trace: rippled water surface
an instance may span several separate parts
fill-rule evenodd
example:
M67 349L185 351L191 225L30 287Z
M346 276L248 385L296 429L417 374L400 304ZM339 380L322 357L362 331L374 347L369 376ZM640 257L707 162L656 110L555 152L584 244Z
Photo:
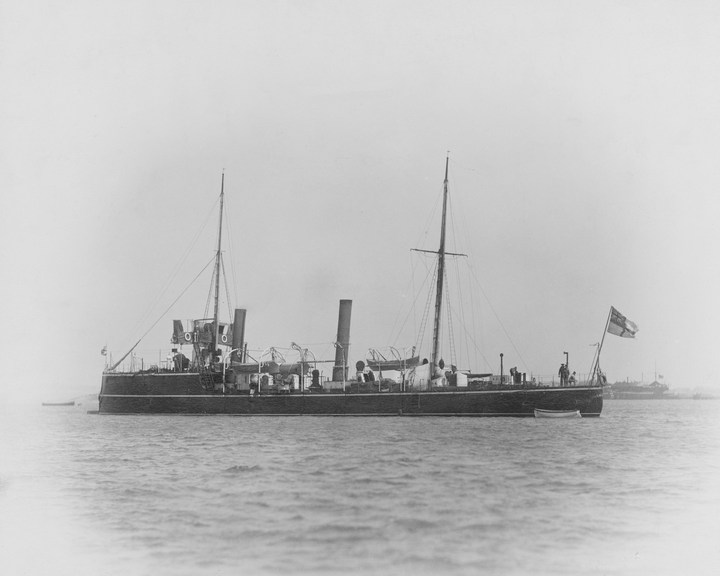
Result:
M603 574L719 574L720 559L720 401L667 400L663 401L607 401L600 419L386 418L131 416L86 415L84 408L3 408L0 417L0 565L3 573L95 575L133 574L174 575L259 574Z

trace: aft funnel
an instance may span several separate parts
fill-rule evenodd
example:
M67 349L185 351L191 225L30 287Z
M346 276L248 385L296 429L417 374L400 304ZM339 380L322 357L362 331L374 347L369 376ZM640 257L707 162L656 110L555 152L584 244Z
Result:
M349 357L350 345L350 330L351 316L352 300L340 300L339 309L338 327L336 345L336 349L335 364L333 368L332 380L336 382L347 380L347 366Z

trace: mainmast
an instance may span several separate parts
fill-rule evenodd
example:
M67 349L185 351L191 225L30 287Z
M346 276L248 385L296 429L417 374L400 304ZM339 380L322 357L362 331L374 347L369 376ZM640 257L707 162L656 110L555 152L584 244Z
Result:
M446 220L448 189L448 175L449 153L446 159L446 165L444 183L443 202L440 246L438 252L437 284L433 334L433 343L432 356L430 368L431 373L430 378L434 377L436 368L438 364L438 354L440 331L440 326L445 268L445 252Z
M215 280L214 309L213 320L214 332L212 344L212 356L214 356L217 348L217 344L219 340L219 325L218 321L219 305L220 274L221 260L221 249L222 229L223 213L224 191L224 173L223 171L221 184L220 205L220 209L218 233L218 240L215 267Z

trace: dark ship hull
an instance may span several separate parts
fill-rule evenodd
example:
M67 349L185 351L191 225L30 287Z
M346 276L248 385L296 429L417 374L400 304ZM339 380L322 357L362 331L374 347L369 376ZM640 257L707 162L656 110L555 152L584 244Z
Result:
M410 392L352 392L352 383L348 383L345 391L333 390L281 393L274 392L251 394L247 391L208 392L203 390L198 373L117 374L107 373L103 375L102 388L99 398L99 413L104 414L173 414L271 416L487 416L534 417L534 409L557 410L579 410L584 417L598 417L603 407L602 389L598 387L553 388L547 387L525 388L511 388L488 390L451 389Z

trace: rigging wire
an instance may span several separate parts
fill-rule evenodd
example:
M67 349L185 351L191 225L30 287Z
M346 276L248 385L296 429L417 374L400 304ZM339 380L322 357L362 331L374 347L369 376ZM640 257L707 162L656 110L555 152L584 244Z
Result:
M458 298L459 318L461 325L465 326L465 320L466 316L465 309L465 301L463 289L463 284L460 273L460 266L458 265L453 267L454 271L455 271L456 285L458 289ZM468 365L472 365L469 345L468 338L464 339L465 348L464 352ZM469 315L471 319L475 317L471 309ZM463 327L466 331L467 328Z
M212 296L215 277L216 272L214 268L212 273L211 279L206 305L203 318L209 318L209 313L210 307L212 300ZM216 256L213 257L216 258Z
M442 198L442 192L440 195L436 196L436 200L433 206L433 208L425 224L423 233L421 232L420 236L414 245L419 246L425 246L423 239L428 238L430 230L430 225L434 219Z
M451 305L450 296L450 291L448 288L448 305L447 309L448 323L451 351L451 360L454 356L456 366L458 364L457 357L457 351L452 323ZM448 203L451 223L450 228L453 249L459 251L461 245L457 238L457 226L455 223L453 207L453 196L449 194ZM456 282L455 283L458 301L458 305L461 310L461 314L458 318L462 325L464 316L462 285L460 278L459 271L460 267L457 265L452 267L455 272ZM446 281L446 285L449 287L450 283ZM448 268L446 266L446 278Z
M417 335L416 344L416 349L418 350L423 341L429 312L428 306L431 300L432 294L432 290L429 291L428 299L421 321L421 325L419 330L417 329L415 307L417 301L419 297L419 291L415 289L415 260L411 258L411 269L412 267L411 281L415 297L406 317L394 340L392 337L396 325L402 310L402 305L399 310L388 340L393 342L392 346L396 345L409 318L412 316L413 320L414 333ZM422 247L426 244L422 241L428 238L430 229L430 225L434 219L444 192L444 183L440 195L436 195L436 199L430 214L426 221L423 231L414 245ZM428 278L431 269L426 263L426 269L427 275L420 288L422 290ZM433 270L433 279L435 278L436 270ZM426 262L423 259L418 261Z
M238 302L239 300L237 292L238 288L235 266L235 257L233 247L234 244L232 234L232 230L229 219L229 206L227 194L225 198L226 208L224 215L226 222L225 228L227 232L228 238L230 262L231 273L234 292L234 302Z
M213 261L215 257L213 257L203 268L190 283L170 305L161 315L140 338L138 341L138 343L152 330L174 305L185 293L200 276L208 267Z
M225 271L224 263L224 259L221 254L220 265L221 263L222 273L225 288L227 304L228 308L228 317L232 323L233 320L232 305L227 280L227 275Z
M480 326L482 329L482 308L479 302L476 305L476 294L468 282L469 289L471 313L473 342L475 343L475 351L481 351L483 342L480 342L480 347L476 342L478 339L478 328L476 325L476 317L475 310L480 317ZM462 206L462 194L458 194L458 198L459 210L461 226L458 227L458 232L464 233L465 241L468 246L472 245L470 234L470 228L467 223L466 216L469 212ZM473 258L468 258L467 263L469 273L473 268ZM477 365L477 355L475 355L475 362ZM482 359L487 362L484 357L481 352ZM482 330L479 335L482 339Z
M410 313L412 313L413 323L413 334L417 334L418 330L417 325L417 316L416 305L418 294L415 285L415 278L416 262L411 253L410 255L411 263L411 272L412 276L411 278L413 289L414 298L411 306ZM399 338L399 332L398 335Z
M454 209L455 199L455 195L450 195L449 198L451 225L451 231L453 242L456 252L465 253L464 245L470 246L469 238L464 242L460 232L465 231L467 236L468 227L464 225L464 218L465 212L462 208L461 203L461 195L457 195L458 199L461 226L455 220L456 211ZM456 279L456 283L460 313L459 319L464 331L467 332L467 327L464 320L466 318L465 309L465 300L463 292L464 283L461 279L459 264L454 267ZM473 328L472 333L474 342L475 338L475 318L473 297L473 290L469 288L470 298L470 317ZM477 355L471 360L469 339L464 337L465 350L468 366L477 364ZM455 188L461 188L456 183ZM469 258L466 265L470 265Z
M525 362L496 311L492 305L478 278L472 266L468 266L471 277L475 282L480 290L492 312L506 336L513 349L518 356L526 371L530 372ZM451 159L451 161L462 169L480 174L477 170L463 166ZM468 211L464 210L461 210L462 217ZM463 229L470 230L466 225Z
M232 299L228 285L228 276L226 273L222 251L219 256L220 266L222 270L222 276L225 288L226 298L226 303L228 307L228 317L231 323L233 318L232 307ZM233 275L233 282L235 289L237 286L235 279L235 270L233 265L231 228L227 211L225 209L223 216L225 223L225 229L228 236L229 250L231 253L231 271ZM208 318L212 301L213 288L216 278L216 270L213 270L213 274L211 278L209 290L203 317Z
M467 327L461 322L461 326L466 336L466 339L471 341L475 347L475 349L480 355L488 368L492 369L490 364L480 348L475 341L470 333L467 331ZM453 309L453 313L457 316L457 312Z
M451 305L450 297L450 293L448 290L446 301L446 311L448 327L448 344L449 348L450 360L451 365L457 365L457 358L454 339L452 322ZM445 269L445 282L447 286L447 266Z
M472 321L472 334L468 331L468 327L463 321L465 314L459 271L459 267L456 271L459 290L459 311L454 309L449 300L449 292L447 301L448 307L448 324L452 330L451 318L452 314L459 320L466 337L466 352L470 360L470 342L472 342L476 353L480 355L485 363L489 368L490 364L477 343L477 330L474 313L470 314ZM468 263L469 279L474 281L482 294L512 347L527 371L529 371L525 362L496 311L492 305L469 260ZM468 229L464 216L466 212L461 209L461 221L466 225L462 226L456 226L454 210L450 209L452 239L456 247L461 247L463 243L459 234L462 229L470 245ZM418 348L422 343L424 336L425 324L428 311L427 304L421 325L418 340ZM471 305L471 309L475 309L475 290L469 290ZM453 163L462 168L479 174L476 170L465 167L453 160ZM421 237L427 237L427 229ZM437 206L437 202L433 211L433 216ZM431 301L431 293L427 302ZM459 252L462 248L456 248ZM451 341L450 346L454 348Z
M477 343L478 337L478 329L476 325L476 319L474 311L477 310L481 328L483 325L482 319L483 315L482 307L479 302L476 304L476 292L472 288L469 290L472 314L471 313L473 341L475 344L475 350L480 351L484 342ZM468 246L472 246L472 240L470 236L470 227L467 223L467 214L473 213L462 206L463 194L458 194L457 199L459 206L460 220L462 225L458 228L458 232L464 233L465 241ZM481 176L477 170L464 166L451 158L451 168L454 176L454 165ZM473 258L468 258L468 271L474 275L473 266ZM461 180L453 180L457 183L455 188L461 189ZM483 340L482 336L483 334L480 329L480 335L479 339Z
M490 308L501 327L511 345L525 368L525 372L530 372L525 362L510 336L505 327L491 303L488 297L479 281L473 271L471 269L471 274L481 292L485 298Z
M418 351L421 349L428 321L430 316L430 312L433 302L433 293L432 289L429 289L425 307L421 321L420 329L416 341L416 348ZM437 269L435 269L431 279L430 286L434 285L437 275Z
M426 277L418 290L415 289L415 275L416 268L414 263L415 259L411 257L411 263L412 273L411 280L413 287L414 298L412 303L403 323L397 333L394 340L391 338L392 344L388 344L388 346L396 347L399 339L402 334L405 327L412 316L413 323L413 332L416 336L415 347L417 352L418 348L417 342L419 338L421 342L424 338L423 334L426 326L426 320L427 312L424 312L421 321L421 328L418 330L416 322L417 318L416 309L416 305L427 282L430 277L430 272L435 273L435 269L431 268L426 265ZM430 291L428 298L432 297L432 291ZM431 277L434 279L434 275Z
M129 334L123 341L122 349L130 341L134 339L133 336L147 319L150 314L160 301L167 291L191 252L208 222L219 200L219 196L208 212L204 220L177 262L155 296L134 326Z
M390 345L389 343L392 339L392 337L395 333L395 329L397 325L398 321L403 310L404 303L407 297L408 289L410 288L410 284L413 284L414 280L414 274L411 274L411 278L408 284L403 293L402 298L402 302L398 308L398 312L390 331L390 336L388 340L388 345ZM400 336L401 329L396 336L395 343ZM413 310L414 301L412 306L411 304L411 311ZM412 267L412 261L411 264Z
M412 256L412 250L411 252L411 277L409 282L412 286L412 294L415 295L409 310L401 326L393 340L392 335L395 334L395 327L403 310L402 303L399 309L395 322L390 333L390 337L388 340L388 346L396 346L398 340L402 334L404 328L407 323L409 318L412 317L413 321L413 334L418 334L416 319L415 307L420 295L419 291L415 289L415 275L416 271L415 260ZM421 286L421 290L425 286L430 270L430 268L426 266L426 277ZM405 301L407 294L407 287L403 296L403 301Z
M450 158L450 162L457 165L458 166L463 169L469 171L474 172L480 176L481 178L482 176L480 172L479 172L475 169L466 167L461 164L457 162L452 158Z

